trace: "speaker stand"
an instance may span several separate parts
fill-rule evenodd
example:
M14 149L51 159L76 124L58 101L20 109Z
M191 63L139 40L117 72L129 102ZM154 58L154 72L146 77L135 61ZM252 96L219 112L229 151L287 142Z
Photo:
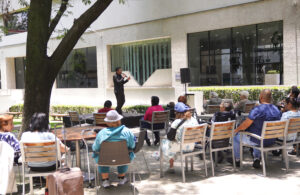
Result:
M185 90L185 97L187 94L187 83L184 84Z

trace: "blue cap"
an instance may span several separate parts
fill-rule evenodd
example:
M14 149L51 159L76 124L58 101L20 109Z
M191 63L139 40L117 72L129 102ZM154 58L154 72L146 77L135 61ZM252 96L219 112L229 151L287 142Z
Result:
M181 102L178 102L175 106L175 111L178 112L182 113L188 111L190 108L188 106Z

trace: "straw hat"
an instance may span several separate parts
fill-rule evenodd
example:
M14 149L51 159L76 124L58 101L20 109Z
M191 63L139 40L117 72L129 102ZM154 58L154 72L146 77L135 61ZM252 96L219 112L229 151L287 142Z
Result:
M118 111L112 110L110 111L106 114L106 118L103 120L106 122L115 122L119 121L124 117L117 112Z

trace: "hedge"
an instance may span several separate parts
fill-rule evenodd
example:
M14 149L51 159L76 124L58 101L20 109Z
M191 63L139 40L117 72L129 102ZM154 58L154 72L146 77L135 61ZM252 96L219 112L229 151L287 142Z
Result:
M272 93L273 101L273 103L277 103L281 100L289 93L290 87L283 86L275 87L268 87L266 86L260 87L254 86L256 87L209 87L189 88L189 91L203 91L203 94L205 99L209 99L209 96L210 92L214 91L218 94L220 98L225 99L231 99L235 102L239 101L239 93L244 90L248 91L249 93L249 100L258 100L260 92L264 89L270 89Z
M81 105L77 106L69 105L54 105L50 107L50 111L51 113L62 114L67 114L69 110L70 111L76 111L80 114L86 114L96 112L98 112L96 111L102 107L91 106ZM135 105L133 106L127 106L123 107L123 111L125 112L132 113L145 113L147 109L150 105ZM23 104L18 104L10 107L9 110L11 112L22 112L23 110ZM164 108L167 106L163 106Z

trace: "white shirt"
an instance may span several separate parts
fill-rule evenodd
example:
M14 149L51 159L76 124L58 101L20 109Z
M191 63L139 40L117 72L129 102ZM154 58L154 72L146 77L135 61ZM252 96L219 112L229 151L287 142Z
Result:
M25 132L22 134L21 141L22 142L28 142L33 143L45 141L55 141L55 137L56 138L54 134L49 132ZM50 161L48 162L42 162L28 163L28 166L33 167L48 167L56 164L56 162L54 161Z

